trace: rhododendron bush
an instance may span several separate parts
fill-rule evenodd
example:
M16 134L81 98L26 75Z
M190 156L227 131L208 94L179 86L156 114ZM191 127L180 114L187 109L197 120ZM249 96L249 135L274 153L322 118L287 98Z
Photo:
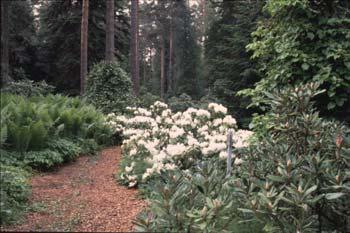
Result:
M122 133L124 140L122 146L123 158L119 179L130 187L136 186L137 184L146 182L155 175L160 174L161 171L172 170L178 168L185 170L189 168L199 161L216 156L224 160L227 158L227 133L228 129L233 129L233 145L234 149L238 149L247 146L249 137L253 134L251 131L237 129L236 120L231 116L227 114L227 110L224 106L214 103L210 103L207 109L202 109L188 108L187 111L174 113L168 108L167 104L157 101L149 109L139 108L128 108L128 114L123 116L117 116L114 114L108 114L108 124L113 127L116 132ZM235 165L240 165L244 159L239 156L235 156L234 161Z

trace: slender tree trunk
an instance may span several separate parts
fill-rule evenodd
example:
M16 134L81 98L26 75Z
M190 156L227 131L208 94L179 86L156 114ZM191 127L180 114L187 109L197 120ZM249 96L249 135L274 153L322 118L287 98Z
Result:
M201 8L202 14L202 36L201 41L204 45L205 40L206 30L206 0L202 0L202 10Z
M161 75L160 79L161 93L160 91L161 95L161 99L164 99L165 89L165 79L164 75L165 75L164 73L165 69L164 69L165 64L164 51L165 50L164 46L164 42L162 40L161 45L160 51L161 53Z
M83 0L82 12L81 31L81 68L80 73L81 89L80 91L81 95L84 94L85 88L85 82L87 74L88 62L88 24L89 4L89 0Z
M115 45L114 42L114 25L115 17L114 4L114 0L106 0L106 43L105 56L105 60L108 62L113 62L114 60Z
M9 7L10 1L1 1L1 83L2 85L6 85L10 80L9 73L9 30L8 26L9 20Z
M139 96L140 83L139 64L139 40L138 36L139 30L138 31L139 26L138 19L138 4L139 4L138 0L131 0L131 60L131 71L133 86L134 96Z
M152 48L150 48L149 54L150 58L151 74L150 78L153 78L154 70L154 56L152 54Z
M172 79L173 71L173 28L172 11L172 6L171 4L170 15L171 13L170 26L169 44L169 59L168 76L168 91L170 94L173 90L173 77Z

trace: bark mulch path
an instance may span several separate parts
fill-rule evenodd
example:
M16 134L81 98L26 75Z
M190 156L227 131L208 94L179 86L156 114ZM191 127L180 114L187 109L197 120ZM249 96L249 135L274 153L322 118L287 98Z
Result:
M103 150L98 156L87 156L79 157L77 161L66 165L53 172L46 173L34 176L31 181L32 187L32 193L31 202L32 210L26 216L22 223L3 230L18 231L88 231L99 232L103 231L122 232L133 231L133 226L132 221L136 216L146 205L145 201L141 200L137 197L137 190L128 188L117 184L114 175L117 170L118 164L121 158L120 147L114 147Z

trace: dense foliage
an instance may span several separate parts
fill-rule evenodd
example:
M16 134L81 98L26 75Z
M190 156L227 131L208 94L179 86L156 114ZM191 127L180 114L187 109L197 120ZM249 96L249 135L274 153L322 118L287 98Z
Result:
M139 231L162 231L166 230L183 231L202 231L209 232L216 231L257 232L297 232L334 231L346 232L350 206L347 200L349 195L350 131L347 127L320 118L313 105L313 99L323 92L318 90L319 84L311 84L282 90L272 94L266 93L265 102L269 104L269 123L266 131L259 134L249 145L245 143L245 132L239 131L233 134L234 145L233 174L227 177L225 160L227 156L226 147L226 130L235 125L226 125L226 117L219 121L226 109L219 105L209 105L211 121L205 110L190 109L173 115L162 102L151 106L151 111L144 109L131 109L136 116L129 118L109 116L116 130L122 130L127 139L123 143L123 157L119 179L130 187L137 185L143 188L151 203L149 210L139 216L137 223ZM118 125L121 121L124 125ZM247 226L244 222L250 222Z
M29 170L33 169L46 170L64 162L74 160L80 153L94 153L101 145L111 143L112 130L105 124L105 117L92 106L76 98L71 98L58 95L38 96L28 97L1 93L1 132L0 136L1 170L1 224L10 223L18 219L19 214L25 209L25 203L29 194L29 185L27 180L28 174L22 169Z
M44 74L44 78L50 82L55 84L61 92L77 94L79 89L80 55L80 27L82 11L82 1L66 0L68 1L47 1L47 4L43 3L40 9L40 26L38 34L41 42L40 47L40 64ZM90 67L95 63L104 59L105 51L105 23L106 1L90 1L89 7L88 38L88 52L89 56L88 61ZM116 57L119 62L123 61L128 58L129 30L128 18L125 13L126 5L126 1L121 1L117 0L115 4L116 23L115 24L115 45Z
M30 188L28 178L29 174L21 168L12 166L5 165L1 163L0 166L0 192L1 196L0 205L0 224L11 223L17 220L23 210L30 193Z
M162 173L156 182L152 183L147 188L151 191L150 200L151 204L148 210L138 216L136 223L136 231L141 232L240 232L252 232L257 233L262 232L262 224L241 221L246 218L244 214L237 210L240 200L238 196L233 195L235 189L234 184L230 178L226 177L226 172L222 162L215 159L203 162L198 162L194 168L185 172L178 169L167 173Z
M249 59L249 55L246 51L245 47L251 39L250 34L256 29L257 20L261 14L261 10L263 1L259 0L249 1L237 1L225 0L217 2L213 5L217 10L214 16L207 33L208 38L205 41L205 76L207 81L207 85L211 94L218 98L220 102L227 106L231 114L241 123L246 127L249 123L253 110L245 109L250 103L248 98L237 96L237 92L248 87L253 87L253 84L260 79L254 63Z
M254 33L254 40L247 48L253 52L253 58L256 58L261 68L263 78L254 89L244 92L252 97L255 105L260 105L265 91L291 84L306 83L317 81L322 83L322 87L328 91L319 97L318 108L328 115L332 115L340 119L345 119L349 117L350 105L350 52L350 35L349 24L350 10L348 1L332 1L286 0L287 1L272 0L267 2L265 9L270 16L263 21Z
M129 108L130 112L128 116L117 116L113 114L108 115L110 125L115 128L115 131L121 131L125 139L122 146L124 156L122 161L119 179L130 187L135 186L140 183L145 183L155 175L159 173L163 170L173 170L178 167L181 169L187 169L199 161L214 157L226 158L226 133L228 129L233 128L234 148L240 148L247 145L247 141L252 132L244 130L236 130L236 120L229 115L226 115L227 109L222 105L211 103L207 106L207 110L203 109L188 108L186 111L173 114L166 104L157 101L149 110L142 108ZM241 163L241 158L236 158L235 163Z
M101 62L95 65L94 65L89 74L87 81L86 93L85 95L87 100L106 113L115 112L123 112L125 108L129 105L133 97L132 95L131 88L132 84L128 75L118 64L114 63Z
M283 90L272 95L267 94L265 101L269 103L270 111L269 129L266 135L248 149L246 154L250 159L243 163L242 168L237 175L240 181L237 190L244 198L249 210L245 209L244 212L252 213L265 224L265 229L270 232L311 232L336 231L345 232L349 230L348 219L350 207L348 199L350 192L349 174L350 168L350 131L347 127L340 125L335 122L322 119L314 108L312 99L323 92L317 90L319 85L312 83L302 86Z
M2 88L1 87L1 92L3 93L7 93L29 97L34 96L51 94L54 91L55 87L51 85L48 85L45 81L37 82L27 79L23 79L25 80L15 81L11 82Z

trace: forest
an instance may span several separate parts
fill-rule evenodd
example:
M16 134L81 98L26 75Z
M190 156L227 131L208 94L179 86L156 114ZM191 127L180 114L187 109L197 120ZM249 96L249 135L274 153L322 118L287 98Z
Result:
M350 1L346 0L1 0L1 40L0 225L1 231L135 232L224 232L319 233L350 232Z

